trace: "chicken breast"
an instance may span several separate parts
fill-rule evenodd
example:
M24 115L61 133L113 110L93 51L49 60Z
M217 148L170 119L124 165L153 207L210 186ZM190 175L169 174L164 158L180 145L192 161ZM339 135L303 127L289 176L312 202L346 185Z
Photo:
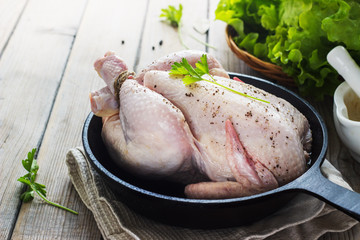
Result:
M307 159L311 144L311 133L309 124L306 118L288 102L264 91L242 82L231 80L219 62L212 55L207 55L210 72L218 83L232 89L269 102L267 103L242 96L226 89L205 81L197 82L187 86L182 83L182 78L168 75L172 64L186 58L193 67L204 53L196 51L182 51L164 57L150 65L137 76L125 74L128 70L123 60L110 52L95 62L95 69L108 85L105 89L90 94L92 110L96 114L103 117L103 126L102 137L112 158L122 167L141 177L152 178L162 178L186 184L185 193L189 198L227 198L245 196L266 191L290 182L305 172ZM119 73L122 77L120 87L113 87L119 84Z

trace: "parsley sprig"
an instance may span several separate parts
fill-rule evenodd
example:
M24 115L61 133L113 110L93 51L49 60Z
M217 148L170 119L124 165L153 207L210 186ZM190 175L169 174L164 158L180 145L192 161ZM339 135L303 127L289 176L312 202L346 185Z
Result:
M28 188L25 192L21 194L20 199L24 202L28 202L34 199L34 192L36 193L47 203L65 210L75 214L79 213L75 211L58 204L50 201L46 198L46 186L42 184L35 182L36 177L39 169L39 164L38 166L37 161L34 157L36 152L36 148L32 149L32 151L28 152L27 159L21 161L24 168L29 172L16 180L28 186Z
M164 19L164 21L168 22L171 26L177 29L178 34L180 41L184 48L189 49L190 49L184 42L182 36L182 30L181 32L182 26L182 20L181 22L183 8L182 4L179 4L178 10L175 6L169 5L168 8L161 9L161 13L159 17ZM190 35L193 39L206 46L211 48L216 49L216 48L192 35Z
M183 7L182 4L179 4L179 9L171 5L168 6L168 8L161 9L162 13L160 14L160 18L165 18L165 22L166 21L173 27L177 29L177 32L181 43L186 49L190 49L189 48L184 42L182 36L181 30L182 24L181 19L182 15L182 11Z
M160 17L164 17L166 21L168 21L172 27L177 28L181 26L181 22L182 12L183 7L182 4L179 4L179 9L175 9L177 8L169 4L168 8L161 9L162 13L161 13Z
M256 100L267 103L269 103L268 101L257 98L235 90L218 83L209 72L209 70L207 60L207 55L203 54L199 61L195 64L197 68L193 68L188 62L186 58L183 58L181 62L176 62L173 64L169 74L172 75L180 75L184 76L182 80L185 85L187 85L200 81L205 81L223 88L234 93ZM202 77L207 74L210 78L210 80Z

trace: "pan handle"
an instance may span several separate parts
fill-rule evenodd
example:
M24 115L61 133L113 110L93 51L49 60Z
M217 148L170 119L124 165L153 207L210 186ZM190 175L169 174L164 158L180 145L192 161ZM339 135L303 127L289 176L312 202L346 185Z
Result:
M332 182L323 176L319 168L317 168L309 177L305 178L298 182L297 189L303 192L308 193L329 204L357 220L360 221L360 194L347 189L336 184Z

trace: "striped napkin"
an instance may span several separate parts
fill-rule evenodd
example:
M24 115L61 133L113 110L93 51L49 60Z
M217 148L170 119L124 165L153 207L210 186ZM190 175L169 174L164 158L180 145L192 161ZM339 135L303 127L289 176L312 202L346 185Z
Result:
M317 199L305 194L299 194L285 206L281 209L273 214L251 225L227 228L213 229L193 229L167 225L152 220L134 212L116 198L101 177L91 166L87 159L82 148L78 148L70 149L66 157L66 161L68 168L71 180L83 202L93 214L103 238L112 240L123 239L175 239L184 240L188 239L209 240L230 239L258 240L262 239L273 240L304 239L308 240L315 239L336 239L340 240L356 239L360 239L360 226L359 222ZM340 173L325 159L322 169L323 174L332 181L344 187L352 189L343 179Z

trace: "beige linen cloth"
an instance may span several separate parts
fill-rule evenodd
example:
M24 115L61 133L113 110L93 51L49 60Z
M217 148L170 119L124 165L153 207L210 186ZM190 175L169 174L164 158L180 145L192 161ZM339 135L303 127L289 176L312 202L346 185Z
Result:
M352 229L359 228L359 222L353 219L315 198L304 194L300 194L281 209L275 213L253 224L246 226L205 230L185 228L167 225L152 220L135 213L120 201L118 201L100 177L91 166L85 156L84 151L80 146L79 148L70 149L66 157L66 161L68 168L71 180L82 200L89 210L91 210L104 239L192 239L216 240L223 239L242 239L253 240L263 239L272 240L317 239L327 233L328 239L350 239L342 236L353 236L350 238L360 239L360 234L354 235ZM332 181L338 184L351 189L349 185L343 180L340 173L326 160L321 168L325 176ZM346 231L353 233L347 235Z

